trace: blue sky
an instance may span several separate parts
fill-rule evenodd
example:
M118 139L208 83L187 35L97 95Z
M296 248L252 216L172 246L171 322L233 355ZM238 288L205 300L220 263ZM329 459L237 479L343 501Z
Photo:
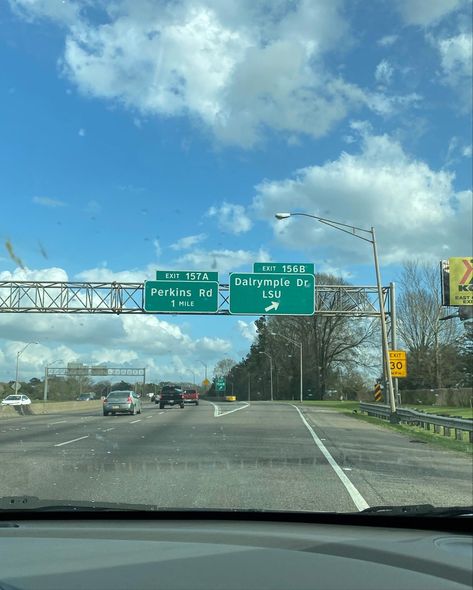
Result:
M275 211L298 210L377 230L384 283L397 279L402 261L413 257L432 261L471 254L471 2L461 0L325 1L183 0L175 2L117 0L106 2L83 0L0 0L0 122L1 234L0 279L151 280L156 269L219 269L223 281L229 271L251 271L253 261L314 261L317 270L341 275L355 284L374 284L370 250L364 243L302 218L276 223ZM58 358L149 367L152 378L187 378L192 371L203 372L198 358L212 365L225 355L239 359L251 343L253 318L142 317L138 318L3 316L0 321L0 379L11 379L16 350L31 339L41 342L25 351L22 364L25 377L41 373L45 364ZM25 267L19 269L3 245L9 239Z

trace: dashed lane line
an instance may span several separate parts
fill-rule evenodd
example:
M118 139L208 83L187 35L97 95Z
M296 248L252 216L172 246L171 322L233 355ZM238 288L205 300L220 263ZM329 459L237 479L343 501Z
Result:
M85 439L89 437L89 435L85 435L87 436L84 436L74 439L60 443L54 445L54 447L60 447L69 444Z

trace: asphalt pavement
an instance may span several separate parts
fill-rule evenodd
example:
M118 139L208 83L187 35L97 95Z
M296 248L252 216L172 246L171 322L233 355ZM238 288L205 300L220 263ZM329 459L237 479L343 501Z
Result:
M202 401L199 406L160 409L156 404L145 403L141 415L104 416L96 410L5 419L0 422L0 496L32 495L51 500L57 499L154 504L168 508L226 508L327 511L356 511L369 506L429 503L436 505L471 504L473 500L472 457L434 447L409 437L328 409L309 407L297 408L289 404L264 402L215 404Z

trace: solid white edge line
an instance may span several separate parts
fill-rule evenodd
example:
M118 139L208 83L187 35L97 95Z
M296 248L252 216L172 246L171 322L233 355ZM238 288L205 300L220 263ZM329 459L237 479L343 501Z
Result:
M216 418L227 415L240 410L247 408L250 404L246 402L243 402L246 404L232 410L222 412L219 406L218 406L213 402L209 401L214 407L214 417Z
M291 404L298 412L304 424L311 434L314 441L347 490L356 507L360 511L369 508L369 505L357 489L337 463L305 418L299 408L295 405Z
M68 421L66 420L63 420L55 422L51 423L48 423L48 425L55 425L61 423L65 423Z
M84 436L71 440L60 443L54 445L54 447L58 447L72 443L80 440L85 439L89 437L89 435L85 435L87 436Z
M141 419L136 420L129 423L131 424L135 424L133 423L141 422Z

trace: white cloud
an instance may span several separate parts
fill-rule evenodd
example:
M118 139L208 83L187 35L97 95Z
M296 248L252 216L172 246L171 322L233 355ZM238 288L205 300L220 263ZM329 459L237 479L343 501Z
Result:
M66 271L60 268L54 267L36 270L25 268L17 268L12 271L0 271L0 280L3 281L68 281L68 276Z
M470 0L396 0L395 4L405 23L409 25L418 25L424 27L436 24L443 18L467 4Z
M195 351L210 352L221 354L228 353L232 348L231 343L225 339L219 338L212 338L205 336L203 338L199 339L195 342Z
M229 272L239 269L244 266L251 266L254 261L261 260L269 260L269 255L265 250L261 249L257 252L253 251L223 249L225 250L196 250L191 253L188 253L177 259L177 263L183 268L196 269L205 269L216 270L222 272Z
M185 250L190 248L202 242L207 238L206 234L202 233L200 234L187 236L180 239L171 245L170 248L177 251L181 250Z
M156 264L152 264L144 269L135 269L119 271L114 271L104 266L84 270L76 274L74 278L75 280L91 282L111 282L115 281L120 282L142 282L155 276Z
M63 201L46 197L44 197L35 196L32 200L33 203L47 207L53 208L62 207L66 206L67 204Z
M275 211L299 210L360 227L375 225L382 259L385 264L398 263L414 254L435 260L469 249L471 232L471 193L467 191L455 193L452 174L443 170L435 171L424 162L411 158L397 141L387 135L376 136L371 133L367 125L360 124L352 126L362 135L360 153L351 154L343 152L337 160L301 169L291 178L278 181L265 181L258 186L254 206L261 218L271 220ZM277 239L287 247L314 251L320 260L340 268L348 267L358 260L367 261L371 253L363 242L346 236L313 220L291 218L284 221L272 222Z
M472 145L471 145L464 147L462 151L462 155L465 157L471 157L472 155Z
M74 1L54 0L9 0L12 10L28 20L42 19L45 18L51 19L61 24L73 25L79 16L80 8L85 4L87 0Z
M156 258L159 258L161 256L162 250L160 243L158 239L154 239L153 241L153 245L155 249L155 254Z
M238 320L237 324L238 330L243 337L249 341L253 342L256 336L257 330L256 325L252 322L246 322L242 320Z
M238 205L225 202L224 201L220 207L212 206L207 212L208 216L217 218L219 227L224 231L237 235L239 234L248 232L252 226L251 220L246 213L245 209L242 205Z
M27 342L38 341L38 345L30 346L21 357L21 375L23 379L42 375L46 364L59 359L66 363L77 360L86 364L106 363L110 366L145 366L171 378L186 372L189 379L189 369L198 354L207 360L209 364L217 362L223 353L227 354L232 352L231 341L221 337L204 336L194 339L187 331L190 326L158 317L153 314L122 315L94 314L0 314L0 380L12 380L16 358L16 354ZM13 272L0 272L0 280L68 281L67 273L62 269L51 268L40 270L18 269ZM115 276L106 278L102 280L117 279Z
M219 141L250 147L261 141L268 127L285 134L293 141L299 133L317 137L325 135L350 112L372 104L369 94L328 71L324 62L326 53L350 43L350 32L344 18L342 0L325 2L281 0L274 2L243 0L183 0L178 3L153 3L146 0L119 0L101 5L110 20L105 24L90 21L79 0L68 0L69 9L65 15L54 7L53 1L11 0L25 14L53 19L65 26L65 51L61 62L62 71L82 93L121 103L132 111L134 119L149 115L170 116L188 116L208 128Z
M378 45L385 47L389 47L393 45L399 38L399 36L394 34L390 35L388 35L384 36L377 41Z
M472 37L471 33L461 33L455 36L438 40L436 42L440 56L444 82L457 90L464 104L465 109L470 113L471 108L472 94L472 70L473 66L472 62L473 46Z
M375 78L378 83L386 85L389 85L392 79L393 74L394 70L391 64L385 58L376 66L375 73Z
M78 135L81 137L85 137L86 133L85 129L81 128L80 128L78 132Z

